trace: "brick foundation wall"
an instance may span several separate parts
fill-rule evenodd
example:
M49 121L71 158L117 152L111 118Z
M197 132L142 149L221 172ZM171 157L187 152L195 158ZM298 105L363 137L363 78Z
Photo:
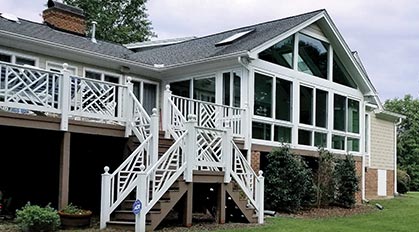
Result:
M355 193L356 204L362 204L362 160L356 160L355 163L356 175L358 179L358 186L359 190Z
M257 174L260 169L260 152L256 151L252 151L251 154L251 166L255 172L255 174L256 172Z
M365 174L365 197L368 199L374 199L386 197L393 197L394 195L394 170L387 170L386 184L387 184L386 188L387 192L386 191L387 196L378 196L378 169L368 168Z
M85 18L81 16L73 14L56 9L52 8L50 8L43 11L43 18L45 23L59 29L71 32L82 35L85 35L86 31L86 27Z

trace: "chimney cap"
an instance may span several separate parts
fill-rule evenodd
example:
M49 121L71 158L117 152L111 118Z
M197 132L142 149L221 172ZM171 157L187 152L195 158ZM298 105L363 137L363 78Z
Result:
M64 11L69 12L82 17L86 17L85 16L83 9L76 7L64 4L57 1L49 0L47 4L48 8L55 8Z

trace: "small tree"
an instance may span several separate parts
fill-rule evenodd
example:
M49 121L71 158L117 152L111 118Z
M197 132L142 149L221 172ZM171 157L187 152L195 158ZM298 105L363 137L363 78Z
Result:
M397 169L397 191L402 194L408 193L407 192L411 189L409 188L410 184L410 180L411 181L410 177L405 170Z
M335 189L335 181L333 176L335 165L335 160L333 154L323 148L319 148L318 168L315 174L316 201L316 204L319 209L322 206L328 205L333 202Z
M355 205L356 201L355 194L359 190L358 179L356 173L356 169L355 162L352 155L347 154L344 159L339 159L336 164L334 176L335 176L336 186L335 203L343 207L351 208Z
M289 212L296 212L313 201L313 187L311 173L304 161L297 155L292 154L288 146L286 145L282 145L284 146L274 149L267 157L269 161L265 171L265 201L266 207L276 211Z

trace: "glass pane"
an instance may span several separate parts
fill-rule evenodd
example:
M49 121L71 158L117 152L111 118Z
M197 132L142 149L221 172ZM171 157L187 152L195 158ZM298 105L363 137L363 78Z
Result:
M101 74L99 73L94 72L90 71L86 71L85 73L85 77L90 79L101 80Z
M298 130L298 144L305 145L311 145L311 137L312 133L311 131L303 130L299 129L301 130Z
M143 84L144 92L143 97L143 101L142 103L144 108L147 112L147 113L151 115L152 113L152 109L155 108L156 108L157 94L157 85L153 84L145 83Z
M273 78L269 76L267 76L257 73L255 73L255 82L254 87L255 85L254 104L254 114L257 115L261 116L270 117L272 116L272 84Z
M140 99L141 93L141 83L136 81L133 81L133 92L135 96L136 96L139 101L142 101L140 100L141 98Z
M222 101L223 105L231 106L230 105L230 74L229 72L227 73L223 73L223 99Z
M335 149L344 150L345 148L345 137L343 136L333 135L332 138L332 148Z
M194 99L200 100L203 101L215 103L215 77L210 77L212 78L194 79Z
M303 86L301 86L300 89L300 123L311 125L313 124L313 90L314 89Z
M342 63L337 56L336 53L333 53L333 81L340 84L353 88L357 88L357 87L355 83L350 76L344 67Z
M241 79L240 75L235 72L233 74L233 106L236 107L240 107L241 105Z
M345 127L346 115L345 110L346 112L346 98L342 96L335 94L334 97L334 129L336 130L345 131Z
M327 121L328 103L327 105L328 93L325 91L324 91L317 89L316 92L316 126L326 128L327 126Z
M271 125L269 124L261 123L257 122L253 122L252 125L252 138L256 139L271 140Z
M174 95L181 96L188 98L190 97L190 80L184 80L186 81L182 81L174 82L170 83L170 89Z
M260 53L259 54L259 58L266 61L283 66L288 68L292 68L293 66L293 61L294 39L294 35L291 36L279 42L271 47Z
M276 78L276 118L281 120L290 121L291 121L291 91L292 83L288 81Z
M28 65L35 66L35 60L21 57L16 57L16 64L22 65L26 65L24 64Z
M298 66L298 70L311 75L317 76L322 78L327 79L327 71L328 49L329 45L326 43L314 38L301 34L299 36L299 53Z
M0 61L5 62L11 63L11 61L12 57L9 55L4 54L0 54Z
M359 116L360 118L359 111L359 102L355 100L349 99L348 100L348 132L357 133L359 133Z
M274 140L280 142L287 143L291 143L291 128L280 126L274 126Z
M323 147L323 148L327 147L327 134L325 133L315 132L314 143L315 146L318 147Z
M118 84L119 82L119 78L114 76L106 75L105 74L104 81L105 81Z
M352 151L359 152L360 148L359 147L359 139L351 138L347 138L347 143L348 151Z

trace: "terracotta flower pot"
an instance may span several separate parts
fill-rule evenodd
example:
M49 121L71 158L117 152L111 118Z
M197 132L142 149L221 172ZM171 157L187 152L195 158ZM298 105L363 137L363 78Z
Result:
M79 228L83 228L90 227L91 222L92 212L88 210L84 210L83 213L75 214L71 214L65 213L61 211L57 211L60 217L61 223L61 227L65 229Z

